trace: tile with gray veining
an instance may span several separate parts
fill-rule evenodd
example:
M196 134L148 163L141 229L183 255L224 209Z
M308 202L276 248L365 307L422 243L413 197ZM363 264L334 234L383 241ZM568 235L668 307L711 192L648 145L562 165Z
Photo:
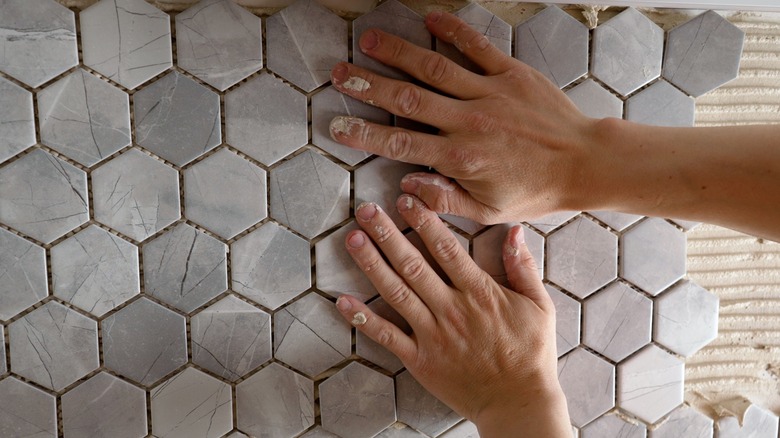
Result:
M147 432L146 401L146 395L143 390L105 372L101 372L75 387L62 396L62 407L63 429L65 436L109 436L113 438L133 438L145 436Z
M322 424L325 429L344 438L359 438L375 435L396 421L395 400L395 393L393 385L393 379L356 362L354 361L319 385Z
M629 422L614 414L609 414L601 417L581 429L581 438L604 438L608 437L623 438L645 438L647 431L646 426L641 423ZM688 435L679 435L680 438L684 437L688 438Z
M135 143L178 166L183 166L221 143L220 99L217 94L178 71L174 71L137 91L134 96Z
M233 432L227 435L226 438L249 438L248 436L240 432L236 432Z
M619 389L617 396L618 407L648 423L654 423L680 405L683 401L684 375L685 363L654 345L650 345L619 365L617 373L618 380L617 385Z
M143 245L143 265L145 293L175 307L184 312L189 313L227 290L227 245L184 222Z
M615 406L615 371L614 366L582 348L577 348L558 360L558 378L567 400L571 423L577 427L582 427Z
M478 430L475 424L469 421L464 421L459 424L443 434L440 438L479 438Z
M350 177L349 172L312 150L308 150L271 170L270 175L270 214L272 218L300 233L310 239L349 218L350 198Z
M174 169L136 149L131 149L92 172L92 184L95 216L96 220L137 241L142 241L179 219L180 215L178 175Z
M48 296L47 266L45 250L41 247L7 230L0 228L0 320L7 320Z
M308 139L307 101L306 97L266 72L245 82L225 95L226 142L244 153L266 165L271 165L305 145Z
M478 32L487 37L490 43L508 55L511 54L511 41L512 28L510 25L477 3L471 3L455 12L454 15L461 19ZM460 65L472 71L481 72L482 69L469 59L454 45L446 43L437 38L436 41L436 51Z
M89 220L89 200L87 194L87 176L85 172L62 160L40 149L35 150L0 169L0 222L5 224L44 243L50 243L75 228Z
M145 298L141 298L101 321L104 362L106 368L144 385L151 385L174 370L187 362L187 351L186 328L184 317Z
M272 363L237 386L237 427L253 436L284 437L293 438L314 424L315 417L314 396L314 385L311 380L295 372L276 363Z
M10 350L10 367L12 372L50 389L59 391L94 370L100 365L98 351L98 331L96 322L56 302L51 301L12 323L8 327Z
M575 348L580 344L580 324L581 306L578 301L563 293L552 285L545 284L545 288L553 302L556 312L556 344L558 358Z
M400 422L397 422L385 429L375 437L378 438L426 438L429 436L415 430L411 427L404 424Z
M559 87L563 88L588 72L588 59L589 33L588 28L557 6L552 5L546 8L529 19L517 26L515 30L515 57L530 66L537 70Z
M266 180L266 171L228 149L222 149L184 171L184 202L187 218L226 239L231 238L267 217Z
M38 93L38 117L42 143L86 166L91 166L121 149L131 144L129 103L128 94L83 70L79 69Z
M631 214L609 211L591 211L586 212L616 231L621 231L643 218L643 216Z
M687 357L692 355L717 337L718 325L719 298L696 284L685 280L664 293L655 299L654 311L655 325L653 337L655 341L676 353Z
M175 16L176 30L177 62L178 66L219 90L223 91L263 67L261 36L261 19L240 6L236 2L229 0L203 0Z
M271 317L263 311L233 296L229 295L195 315L191 319L192 359L193 363L231 381L236 381L267 361L271 359Z
M303 438L339 438L338 436L329 432L324 429L319 424L300 437Z
M508 281L503 260L504 243L508 230L518 223L507 223L493 226L482 234L473 239L473 257L477 265L486 272L501 285L508 286ZM525 242L537 265L540 279L544 276L544 254L545 240L543 236L525 225L522 225Z
M312 377L316 376L346 359L351 353L351 328L336 309L335 304L313 292L282 309L274 314L274 357Z
M5 350L6 346L5 341L5 332L4 327L0 324L0 348L1 346L0 355L0 375L4 374L8 371L6 360L6 355Z
M171 67L172 61L171 33L169 16L143 0L102 0L79 13L84 64L110 79L129 89L133 89Z
M671 30L668 35L664 59L663 76L675 85L693 96L697 97L718 87L737 77L742 50L745 32L715 12L711 10L703 13Z
M623 115L623 102L616 96L597 83L592 79L588 79L583 82L568 90L566 95L582 113L588 117L599 119L610 117L621 119Z
M564 224L579 214L581 212L573 211L560 211L546 215L540 218L528 221L528 224L544 233L548 233Z
M310 246L305 240L273 222L268 222L250 233L242 237L231 245L231 269L232 289L241 295L254 301L270 309L275 310L300 294L311 286L311 271Z
M360 228L354 221L350 222L315 244L316 268L316 280L317 288L335 298L343 294L349 294L365 302L378 294L376 289L344 248L346 236L351 231Z
M361 331L357 331L356 336L356 354L361 357L379 366L392 373L396 373L403 368L403 364L398 357L382 346L373 341ZM382 298L378 297L366 306L377 315L392 323L408 334L411 334L411 328L404 318Z
M188 438L193 437L216 438L221 437L233 428L232 392L229 385L193 368L188 368L159 385L150 392L152 427L152 433L158 438Z
M648 298L621 282L615 282L596 294L589 297L583 304L582 335L584 344L613 361L617 363L650 342L653 316L652 301Z
M730 416L719 419L716 424L716 438L773 438L777 436L778 432L778 416L769 411L751 403L745 412L741 426L736 417Z
M57 410L55 397L21 381L13 377L8 377L0 381L0 436L19 436L41 438L54 438L58 437L57 416Z
M657 126L680 127L689 127L694 125L695 104L693 99L665 81L660 80L626 100L626 119L638 123Z
M627 95L660 76L663 47L664 34L662 29L633 7L629 7L619 14L598 26L593 33L593 49L590 70L594 76L623 96Z
M2 5L2 13L0 19L0 70L34 88L53 78L68 69L78 64L78 53L74 13L52 0L5 0Z
M681 278L686 273L686 237L684 233L661 218L648 218L625 233L621 238L621 263L620 276L652 295L655 296Z
M266 36L268 68L308 93L329 81L331 69L340 61L347 61L348 49L347 39L348 27L347 22L325 7L312 0L298 0L266 19Z
M690 406L683 405L683 406L675 410L655 428L649 431L648 438L713 438L713 420Z
M406 174L425 171L425 167L393 160L383 157L376 157L375 159L355 170L354 177L355 205L359 206L362 202L373 202L383 209L386 214L390 217L398 228L403 230L409 227L401 216L396 207L396 202L399 196L403 194L400 188L400 181Z
M99 317L138 294L140 290L138 252L136 246L94 225L90 226L61 242L51 249L52 278L54 295L79 308Z
M32 94L19 86L0 76L0 140L0 163L1 163L36 143Z
M420 385L417 380L406 370L395 377L396 385L396 399L398 420L430 436L437 436L463 419L460 416Z
M464 232L470 235L473 235L485 228L486 226L475 221L467 218L455 215L449 214L440 214L439 217L443 220Z

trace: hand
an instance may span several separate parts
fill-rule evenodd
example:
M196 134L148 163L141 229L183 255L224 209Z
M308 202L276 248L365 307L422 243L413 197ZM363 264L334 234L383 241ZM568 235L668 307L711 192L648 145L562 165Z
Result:
M356 211L357 222L364 229L351 232L346 239L347 250L384 298L411 326L413 334L407 335L395 325L377 315L358 299L343 294L336 302L341 314L367 336L396 355L420 384L458 413L476 423L482 436L519 436L552 437L567 436L571 433L565 399L557 379L554 306L541 281L534 261L523 240L522 227L516 226L509 231L503 248L504 262L511 290L501 286L478 267L444 224L419 198L403 194L396 203L402 217L415 229L434 258L453 284L449 287L425 261L419 252L376 204L362 204ZM383 252L390 264L383 260Z

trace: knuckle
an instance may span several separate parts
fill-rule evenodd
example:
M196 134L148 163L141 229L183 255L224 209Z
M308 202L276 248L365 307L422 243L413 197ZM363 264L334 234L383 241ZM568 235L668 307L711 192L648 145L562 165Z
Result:
M362 264L362 268L365 272L369 272L376 271L380 266L383 261L382 259L378 257L373 257L375 258L371 258L363 263Z
M408 131L398 129L394 131L389 135L388 142L388 146L391 158L398 159L408 158L411 154L413 141L412 136Z
M455 260L460 253L460 245L454 237L448 236L434 243L434 251L436 255L436 258L444 262L451 262Z
M453 164L453 166L457 168L458 177L466 179L470 179L481 175L482 161L478 154L470 150L463 148L452 148L448 154L448 161Z
M399 269L400 273L403 277L407 279L412 280L416 279L420 277L424 271L424 261L421 256L416 255L408 256L399 263Z
M411 291L408 286L402 283L398 283L385 297L385 301L392 306L399 305L403 303L410 297Z
M398 91L395 100L398 111L403 115L408 116L412 116L416 114L420 111L421 99L421 93L420 89L412 85L404 85Z
M380 345L387 347L389 347L395 344L395 335L391 330L386 327L379 328L377 335L377 339Z
M426 78L426 82L435 86L444 83L448 78L450 71L449 61L444 57L438 54L433 56L428 57L425 61L424 69L423 70Z
M387 241L392 238L395 232L395 227L388 227L380 225L376 225L374 228L374 240L378 243L383 243Z
M464 127L470 132L481 134L489 133L495 131L495 119L489 115L481 111L478 111L469 113L464 116Z

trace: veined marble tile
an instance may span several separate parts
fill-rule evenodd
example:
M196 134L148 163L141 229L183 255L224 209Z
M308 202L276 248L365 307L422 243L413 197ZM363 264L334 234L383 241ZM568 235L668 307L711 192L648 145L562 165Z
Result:
M591 79L587 79L566 92L566 96L570 99L581 112L588 117L599 119L610 117L621 119L623 115L623 102L616 96ZM620 213L608 212L602 212L611 216L620 215Z
M406 370L395 377L396 385L396 399L398 420L430 436L437 436L463 419L460 416L422 387L410 373Z
M546 234L559 227L579 214L577 211L561 211L559 212L553 213L531 221L528 221L528 224Z
M692 355L717 337L719 300L718 296L710 293L696 284L686 280L667 291L655 299L655 321L654 340L678 354L688 357Z
M477 3L470 3L454 13L454 14L483 35L495 46L508 55L511 55L512 31L512 27L507 23L497 16ZM441 54L462 66L472 71L481 72L481 68L465 56L456 46L444 42L437 38L436 41L436 51Z
M403 193L400 187L400 181L407 174L424 171L425 167L393 160L383 157L378 157L357 169L354 173L355 207L365 202L372 202L378 205L393 221L400 230L405 230L408 226L401 216L396 207L396 201Z
M571 423L577 427L582 427L614 407L615 403L615 370L614 366L582 348L577 348L558 360L558 378L567 399Z
M616 231L622 231L631 225L643 218L643 216L609 211L591 211L586 212Z
M691 407L683 405L683 406L675 410L655 428L649 431L648 438L677 438L681 437L692 438L713 438L713 420Z
M774 438L778 433L778 416L767 410L755 405L750 405L745 412L742 426L735 417L726 417L719 419L716 425L716 438Z
M650 345L618 366L618 385L619 391L617 395L618 407L634 415L643 421L652 424L681 404L683 400L684 372L684 362L664 351L654 345Z
M685 234L672 225L659 218L648 218L631 229L621 236L621 263L620 276L652 295L655 296L681 278L686 273L686 238Z
M626 119L638 123L649 125L675 127L693 127L695 114L695 104L693 99L665 81L660 80L626 100Z
M0 227L0 320L7 320L45 298L48 294L47 270L45 250L41 247Z
M610 414L601 417L581 429L581 438L604 438L608 437L625 438L645 438L647 433L646 426L640 423L632 423L628 422L616 415ZM687 438L687 435L680 435L680 438L684 436Z
M0 381L0 427L0 436L31 436L43 438L54 438L58 437L57 410L55 397L21 381L14 377L8 377Z
M0 324L0 347L3 347L0 351L0 375L5 374L8 369L6 361L5 345L5 332L4 327Z
M6 160L36 143L35 132L35 125L32 94L19 86L4 78L0 77L0 136L3 140L0 144L0 164Z
M429 436L417 431L411 427L399 422L397 422L392 425L388 427L376 436L376 438L426 438Z
M565 294L553 286L545 284L545 288L553 302L556 312L556 340L557 354L559 358L573 349L577 347L580 343L580 326L581 306L579 302Z
M316 280L317 288L335 298L343 294L349 294L365 302L378 294L377 290L358 266L354 262L345 249L345 238L350 231L360 229L354 221L351 221L315 244L316 267Z

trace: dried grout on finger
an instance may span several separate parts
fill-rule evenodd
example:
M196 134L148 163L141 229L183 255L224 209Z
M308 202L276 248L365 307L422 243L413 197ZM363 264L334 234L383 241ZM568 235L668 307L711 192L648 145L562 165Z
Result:
M365 91L371 88L371 84L364 79L356 76L350 76L346 81L341 84L341 87L352 91L361 92Z
M367 319L366 315L362 312L356 312L353 317L353 318L351 322L354 326L360 326L364 325L367 321Z
M342 116L338 116L332 120L329 126L329 132L333 140L336 141L338 140L334 137L336 134L341 135L350 136L352 132L353 127L357 126L361 127L365 127L365 120L361 118Z

